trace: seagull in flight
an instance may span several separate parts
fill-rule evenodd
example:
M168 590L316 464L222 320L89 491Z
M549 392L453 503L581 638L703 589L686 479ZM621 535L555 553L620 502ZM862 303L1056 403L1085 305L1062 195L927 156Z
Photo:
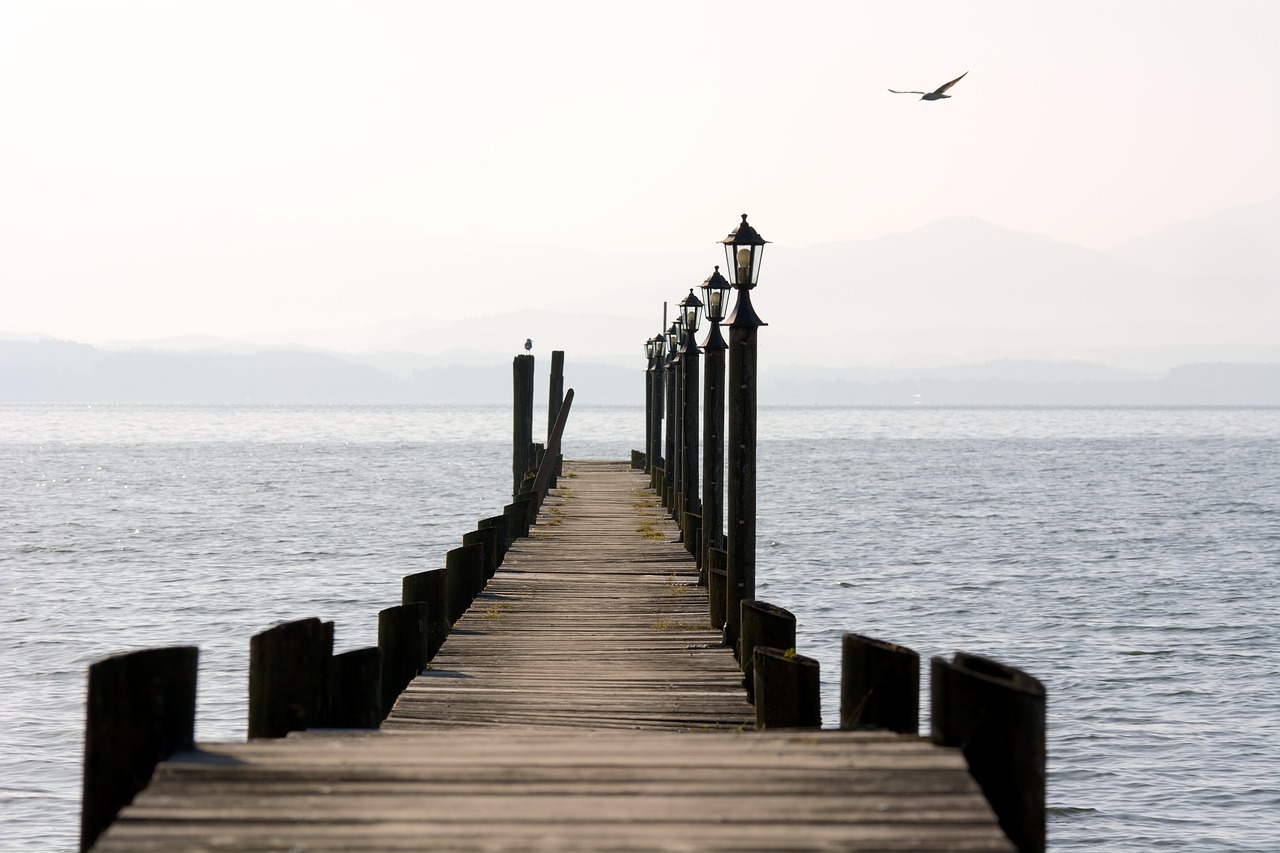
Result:
M928 93L919 91L902 91L889 89L890 93L905 94L917 94L922 95L921 100L937 100L952 97L946 94L947 90L962 79L967 75L967 70L964 74Z

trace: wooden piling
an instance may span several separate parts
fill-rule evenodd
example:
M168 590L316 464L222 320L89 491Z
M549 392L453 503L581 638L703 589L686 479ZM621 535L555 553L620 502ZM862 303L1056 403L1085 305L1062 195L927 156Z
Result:
M575 391L571 388L565 393L551 431L545 455L540 462L532 483L533 503L530 524L534 521L549 490L554 483L561 456L560 452L563 434L575 395Z
M88 674L80 845L81 852L89 849L117 816L147 784L157 763L178 752L193 749L194 738L198 649L192 646L151 649L107 657L91 665Z
M674 353L668 352L666 356L663 371L663 410L662 433L663 451L662 488L660 492L663 505L669 512L672 508L672 489L675 477L676 407L676 378L678 363L673 363Z
M654 459L652 451L653 441L653 421L655 372L654 367L655 358L652 353L652 340L646 344L648 355L645 373L645 439L643 455L645 459L645 472L650 473L650 465ZM633 455L633 466L635 460Z
M552 473L552 482L562 474L559 450L551 451L552 439L556 420L564 398L564 352L557 350L552 352L548 397L548 416L547 439L546 445L549 452L553 452L555 456L552 461L554 465Z
M821 728L821 721L819 664L816 660L795 654L794 649L787 650L756 645L753 652L754 696L757 729L798 728Z
M448 604L448 618L451 625L459 619L483 589L485 579L484 575L483 550L482 545L467 545L447 551L445 569L447 574L446 589Z
M665 464L663 453L664 438L663 423L665 411L665 375L664 364L665 356L655 356L653 367L653 398L650 428L650 442L647 448L650 466L650 484L660 495L663 491L659 486L659 477L663 472Z
M378 616L378 646L380 654L380 710L383 715L389 713L400 693L426 665L430 660L429 649L430 635L429 618L430 606L425 603L419 602L383 609Z
M428 607L428 660L432 659L446 640L452 626L448 594L448 569L435 569L403 577L402 582L402 604L425 603Z
M704 563L710 565L709 550L724 548L723 526L725 438L724 433L725 411L725 351L727 346L719 330L719 322L712 322L703 348L705 353L702 470L703 483L702 502Z
M491 527L486 528L478 528L463 535L463 545L478 545L481 549L482 558L483 580L491 579L495 575L498 563L496 531Z
M698 512L701 498L700 479L699 442L701 438L700 417L700 387L699 352L692 332L687 332L688 342L681 356L681 376L683 387L679 396L679 402L683 411L679 422L682 433L682 446L679 456L682 469L680 482L682 494L680 501L680 516ZM697 538L689 534L686 538L686 546L696 558Z
M332 656L329 672L328 707L324 726L338 728L377 729L383 717L381 706L381 673L380 650L376 646L352 650Z
M737 652L739 662L744 675L744 684L750 699L754 699L754 648L762 646L794 651L796 644L796 618L791 612L764 601L752 599L740 602L740 637Z
M686 446L684 427L685 408L683 404L683 396L685 389L684 355L678 349L672 361L674 394L672 414L673 422L673 457L669 472L669 483L672 490L668 509L673 520L682 528L684 505L684 495L683 480L685 471L684 458Z
M518 494L524 476L531 466L531 448L533 441L533 402L535 361L533 355L516 355L513 362L513 495Z
M479 520L478 525L479 530L488 528L494 530L496 552L496 566L501 566L510 545L510 540L508 536L508 523L506 517L502 515L498 515Z
M517 495L509 506L513 521L513 538L523 538L529 535L530 528L536 519L536 501L532 490Z
M462 567L462 574L468 581L470 596L473 602L483 591L487 583L486 566L486 548L484 542L471 542L446 553L446 570L452 561L458 561Z
M911 649L891 643L846 632L842 640L842 662L840 716L840 729L878 728L918 736L920 694L919 655Z
M738 633L739 601L755 598L756 568L756 457L757 435L757 336L759 321L750 310L749 301L744 300L750 291L739 291L738 303L730 320L728 413L726 513L725 533L728 556L727 577L726 642L737 643ZM739 318L745 302L748 316Z
M327 703L328 670L333 648L333 624L314 617L281 624L251 637L249 663L248 738L280 738L290 733L321 725Z
M701 509L695 504L694 509L685 513L684 533L683 540L686 549L694 559L698 574L698 586L706 586L706 567L703 562L701 546L702 536L702 514L696 510Z
M983 657L957 651L952 662L936 656L931 659L931 741L937 745L961 747L972 774L998 817L1000 825L1021 853L1043 853L1046 846L1046 696L1043 684L1025 672Z
M708 576L709 615L711 627L718 630L723 629L725 622L725 595L727 554L723 549L712 548L707 551L709 561Z

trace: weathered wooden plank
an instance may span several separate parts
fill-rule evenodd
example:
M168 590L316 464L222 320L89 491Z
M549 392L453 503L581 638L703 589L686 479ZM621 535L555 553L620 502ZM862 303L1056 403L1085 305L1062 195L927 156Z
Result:
M935 748L915 738L845 732L688 734L659 731L541 731L512 727L484 732L444 729L416 734L307 735L274 741L212 745L161 765L152 784L110 830L98 849L237 849L401 850L415 837L421 846L472 849L830 849L1009 850L958 751Z

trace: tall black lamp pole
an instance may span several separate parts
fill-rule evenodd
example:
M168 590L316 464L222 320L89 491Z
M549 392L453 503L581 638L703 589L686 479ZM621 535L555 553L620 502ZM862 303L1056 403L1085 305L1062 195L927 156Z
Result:
M685 411L684 407L685 345L682 308L677 305L677 313L673 324L675 332L670 344L675 352L672 362L675 367L674 390L675 395L674 408L674 463L673 498L670 508L672 517L683 531L684 498L684 487L683 483L685 470L684 461L685 441L684 437Z
M652 451L653 437L653 415L655 395L655 350L653 338L649 338L644 343L644 350L647 362L645 372L645 441L644 446L645 460L644 471L651 474L654 462Z
M710 325L701 346L705 357L703 403L703 428L702 547L701 564L709 570L711 564L710 551L723 547L725 375L725 352L727 345L720 331L720 322L724 317L731 285L720 273L718 265L702 285L705 316Z
M763 247L767 243L747 221L747 215L743 213L741 222L723 241L731 284L739 292L733 312L726 319L730 327L728 401L727 556L725 643L737 651L740 625L740 602L755 598L757 347L757 329L765 325L751 305L750 292L757 284Z
M661 334L651 339L653 350L653 401L649 429L650 441L646 449L650 459L650 485L655 488L658 484L658 472L662 466L663 440L662 430L664 406L664 373L665 339Z
M682 388L681 392L683 445L681 451L681 525L687 550L701 564L695 534L689 523L688 514L698 512L699 496L698 492L699 474L699 351L695 336L701 316L702 303L691 288L689 294L679 302L683 335L681 361Z
M664 333L666 354L664 366L665 406L663 474L664 478L663 504L669 511L672 507L673 501L671 497L675 474L675 406L676 402L674 353L675 327L673 323Z

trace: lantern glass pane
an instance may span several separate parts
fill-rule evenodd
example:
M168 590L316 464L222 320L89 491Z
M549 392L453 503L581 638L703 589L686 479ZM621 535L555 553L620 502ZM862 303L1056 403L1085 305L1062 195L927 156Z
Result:
M753 246L752 250L751 281L753 285L758 283L764 246Z

